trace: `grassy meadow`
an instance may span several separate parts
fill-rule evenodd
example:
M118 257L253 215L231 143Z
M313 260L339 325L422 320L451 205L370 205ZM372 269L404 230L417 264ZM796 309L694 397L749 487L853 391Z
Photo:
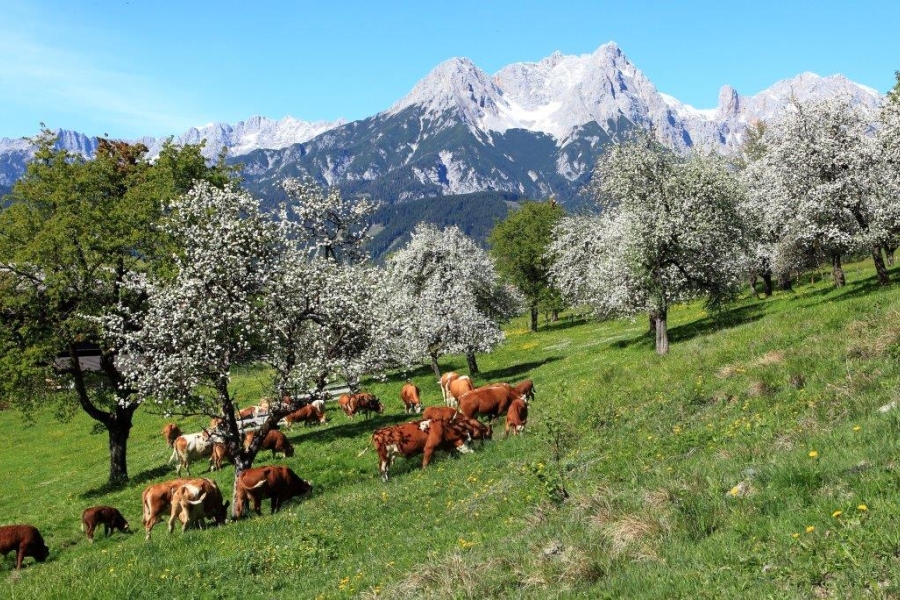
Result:
M141 529L140 491L148 484L175 477L160 430L165 420L142 406L129 443L129 487L108 491L106 434L91 435L92 422L81 414L62 424L49 411L25 427L17 411L1 411L3 484L0 490L0 524L32 523L42 531L52 555L44 565L30 560L17 576L10 554L0 565L0 597L19 598L379 598L719 598L900 597L900 473L898 428L900 405L900 285L879 289L869 262L847 268L848 286L835 290L826 277L764 300L747 296L720 316L709 316L698 303L677 308L670 315L671 354L657 357L645 318L599 323L565 319L530 333L523 318L509 324L506 343L491 355L479 356L479 383L533 379L537 390L525 435L504 440L501 431L479 451L457 458L441 453L426 471L417 459L396 461L388 483L381 482L369 436L376 427L407 420L397 393L407 374L421 387L425 405L440 403L440 391L427 367L366 386L386 403L384 415L351 420L329 405L329 424L286 432L298 451L294 458L274 460L264 452L256 464L285 463L314 485L314 494L273 516L251 517L224 527L168 534L163 523L145 543ZM139 533L87 541L79 526L82 509L99 503L117 506ZM242 404L252 403L265 389L265 379L252 369L238 378ZM230 496L233 467L211 475ZM440 367L465 372L464 357L447 357ZM183 431L197 431L204 420L181 421Z

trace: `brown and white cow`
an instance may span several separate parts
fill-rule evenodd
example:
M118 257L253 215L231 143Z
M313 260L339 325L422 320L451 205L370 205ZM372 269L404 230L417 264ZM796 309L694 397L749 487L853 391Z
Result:
M466 393L475 389L474 385L470 377L464 375L452 381L448 384L448 392L449 400L448 405L453 407L458 406L459 399Z
M435 419L452 420L459 414L456 408L447 406L430 406L425 408L422 414L422 419L425 420Z
M451 406L448 387L451 382L460 377L460 375L453 371L444 373L440 376L439 383L445 405Z
M510 385L505 383L498 383L489 385L467 392L460 397L458 411L468 418L475 418L479 415L488 416L490 421L507 412L509 407L516 398L526 399Z
M145 529L145 539L150 540L152 527L160 521L160 516L165 512L170 510L173 493L183 483L195 483L203 481L202 479L176 479L160 483L150 485L142 491L142 523Z
M462 428L452 426L449 422L441 420L423 420L380 428L373 433L372 442L379 456L379 471L384 482L388 481L388 471L396 456L410 457L423 454L422 468L426 468L430 461L435 450L457 451L464 453L471 451L467 444L471 438Z
M182 534L193 523L197 523L201 529L207 518L212 519L219 525L224 524L227 518L227 509L230 503L225 501L215 481L208 479L203 479L193 482L188 482L176 487L172 494L170 517L168 523L168 532L172 533L176 517L182 524Z
M295 452L291 443L282 432L274 429L268 431L259 446L259 450L271 450L274 458L276 454L281 454L288 458L294 456ZM249 447L257 431L250 431L245 434L244 445L245 449Z
M315 405L309 404L285 416L284 419L290 430L295 422L302 422L306 425L315 424L317 423L322 424L326 422L326 418L323 412Z
M167 423L162 430L162 434L166 441L168 447L172 447L175 441L182 433L179 427L176 423Z
M448 421L463 426L469 434L473 440L477 440L484 441L492 438L492 427L488 424L483 424L476 419L470 419L459 413L455 408L443 406L432 406L426 408L423 414L423 419L438 419Z
M252 504L252 510L260 516L261 512L260 506L263 499L271 497L271 511L273 515L285 502L295 497L301 497L311 492L312 486L301 478L289 468L281 466L267 466L248 469L242 472L238 478L235 499L235 511L238 516L242 516L247 506L248 502Z
M93 543L94 532L98 524L103 524L106 538L116 529L125 533L131 533L128 522L117 508L106 506L95 506L84 510L82 516L82 529L86 534L90 542Z
M180 475L182 469L185 469L186 473L190 475L189 467L190 463L210 456L213 446L213 440L210 434L206 429L201 432L179 436L175 441L173 453L169 461L170 464L177 458L176 474Z
M363 412L367 419L370 412L382 413L384 409L382 404L378 398L370 393L360 393L356 394L345 394L340 397L338 403L340 407L351 420L358 412Z
M38 529L30 525L9 525L0 527L0 555L6 556L11 550L16 550L16 570L20 570L24 559L29 556L33 557L37 562L45 562L49 555L49 549L46 545Z
M505 432L504 439L509 436L510 430L515 435L523 432L527 422L528 412L528 403L522 398L518 398L513 401L508 410L505 425Z
M406 414L414 412L417 414L422 412L422 406L420 400L420 389L408 380L401 389L400 394L400 398L404 405Z
M526 379L512 386L515 391L521 395L525 397L526 400L530 402L534 399L534 385L531 379Z

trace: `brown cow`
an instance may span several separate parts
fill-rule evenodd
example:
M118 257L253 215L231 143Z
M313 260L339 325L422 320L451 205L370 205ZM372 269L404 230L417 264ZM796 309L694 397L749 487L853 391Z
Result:
M367 419L370 412L383 413L383 405L377 397L369 393L359 393L357 394L345 394L340 397L338 403L347 416L352 419L357 412L363 412Z
M326 418L323 412L315 405L309 404L285 416L284 419L290 430L295 422L302 422L306 425L318 423L321 424L326 422Z
M514 435L522 433L527 422L528 410L528 403L522 398L518 398L513 401L508 410L505 425L505 433L504 438L507 438L511 430Z
M423 414L424 419L438 419L457 423L464 427L471 436L473 440L478 440L483 441L492 438L492 427L481 423L477 420L467 418L452 407L440 406L431 406L426 408Z
M182 534L191 523L197 523L201 529L207 518L213 518L218 525L225 524L227 517L228 500L223 503L223 497L215 481L208 479L202 479L195 483L186 483L177 487L172 494L170 518L168 524L169 534L173 531L175 518L178 518L182 524Z
M458 406L459 399L466 393L476 388L469 376L461 376L456 379L449 382L448 387L448 406Z
M204 429L202 432L182 435L175 440L173 453L169 460L170 463L177 458L178 462L176 466L176 474L180 475L182 469L185 469L188 475L190 475L189 467L191 462L195 461L201 458L209 457L212 453L213 441L209 432Z
M247 419L254 418L258 407L252 406L247 408L239 410L237 414L237 420L243 420Z
M312 486L298 476L289 468L281 466L267 466L265 467L251 468L244 471L239 475L237 483L237 492L235 496L235 509L237 516L243 516L248 500L252 505L252 510L261 516L260 506L263 499L271 497L271 513L277 512L284 503L294 497L301 497L311 492Z
M215 442L209 460L210 465L209 470L212 471L221 470L223 462L234 462L224 443L220 442Z
M442 395L445 405L450 406L452 405L448 388L450 383L460 377L458 373L451 371L441 375L439 381L439 385L441 389Z
M116 529L125 533L131 533L128 523L123 516L120 511L113 507L107 506L95 506L84 510L82 516L82 531L86 532L88 539L92 544L95 529L97 525L103 523L105 535L107 537Z
M514 391L525 397L527 401L531 402L534 398L534 385L531 379L526 379L513 386Z
M160 521L160 515L165 511L170 509L172 497L175 490L181 485L185 483L194 483L200 486L201 479L177 479L155 484L153 484L144 489L142 493L142 522L146 532L145 539L149 540L151 536L151 531L154 525Z
M407 381L400 390L400 398L404 405L406 413L421 413L422 407L419 395L421 390L411 382Z
M508 384L500 383L488 385L466 393L460 397L458 411L468 418L474 418L478 415L487 415L490 421L507 412L509 407L516 398L526 399Z
M456 450L463 453L471 451L466 444L471 438L462 428L452 426L449 422L441 420L423 420L380 428L373 433L372 442L379 456L379 468L383 481L388 481L388 471L397 455L407 458L423 453L422 467L425 468L430 462L434 451L439 450L451 451Z
M12 550L16 550L16 570L21 569L24 558L30 556L39 562L43 562L49 557L49 549L46 545L38 529L30 525L9 525L0 527L0 552L4 557Z
M283 433L272 428L266 435L259 446L259 450L271 450L274 458L277 452L287 457L293 457L295 453L292 445ZM245 434L244 447L248 449L257 432L251 431Z
M173 447L175 440L182 435L182 433L178 425L174 423L167 423L162 430L162 434L166 441L168 447Z
M422 417L423 420L438 419L449 420L453 419L457 416L458 412L455 408L447 406L430 406L425 408Z

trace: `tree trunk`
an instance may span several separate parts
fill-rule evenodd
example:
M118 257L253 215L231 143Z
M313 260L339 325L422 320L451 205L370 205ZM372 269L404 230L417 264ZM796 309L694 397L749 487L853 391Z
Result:
M431 365L436 378L440 381L441 376L441 372L438 363L437 354L430 354L431 361Z
M657 354L662 355L667 354L669 349L669 342L667 332L667 310L663 309L656 312L655 317L656 347Z
M536 332L538 328L538 318L539 314L537 306L532 306L530 312L530 329L532 332Z
M756 288L757 278L758 280L758 275L755 270L750 273L749 285L754 296L758 298L758 292Z
M773 283L772 274L771 270L767 269L760 273L764 284L764 293L765 297L770 297L773 293Z
M117 408L107 425L110 459L109 484L113 486L119 486L128 481L127 458L127 443L132 425L131 416L133 410Z
M553 309L551 312L551 322L558 322L559 320L559 310Z
M232 519L235 520L240 518L244 515L238 512L238 483L240 475L246 470L252 467L252 462L247 462L243 456L238 455L234 457L234 463L235 471L232 494Z
M656 324L657 316L656 311L652 310L649 313L649 333L655 336L657 323Z
M846 283L844 271L842 270L841 255L839 252L833 252L831 257L832 259L832 273L835 287L838 288L844 287Z
M780 291L792 291L792 280L789 272L781 272L777 278L778 282L777 284Z
M474 352L467 352L466 357L468 365L470 375L475 375L479 374L479 370Z
M894 267L894 253L898 247L892 244L885 244L884 249L887 261L887 266Z
M890 279L881 251L881 245L873 245L872 250L872 255L878 277L879 283L880 285L885 286L890 283Z

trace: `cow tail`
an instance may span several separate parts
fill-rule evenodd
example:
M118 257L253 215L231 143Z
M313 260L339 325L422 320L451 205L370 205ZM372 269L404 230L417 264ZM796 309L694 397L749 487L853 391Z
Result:
M177 456L177 448L173 442L173 451L167 464L172 464L175 460Z

